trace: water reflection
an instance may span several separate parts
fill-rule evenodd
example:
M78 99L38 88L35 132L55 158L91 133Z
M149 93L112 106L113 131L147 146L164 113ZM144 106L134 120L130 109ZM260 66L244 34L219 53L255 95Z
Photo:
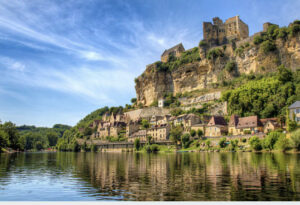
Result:
M152 154L130 153L24 153L18 154L0 154L0 200L179 200L183 201L224 200L300 200L300 155L296 154L268 153L259 154L253 153L208 153Z

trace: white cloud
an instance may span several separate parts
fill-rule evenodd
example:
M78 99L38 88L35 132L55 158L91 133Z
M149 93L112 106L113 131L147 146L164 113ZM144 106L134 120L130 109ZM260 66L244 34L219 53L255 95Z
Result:
M0 56L0 66L1 64L6 68L11 70L20 71L24 71L25 67L26 68L25 64L22 63L13 59L6 57L4 57Z

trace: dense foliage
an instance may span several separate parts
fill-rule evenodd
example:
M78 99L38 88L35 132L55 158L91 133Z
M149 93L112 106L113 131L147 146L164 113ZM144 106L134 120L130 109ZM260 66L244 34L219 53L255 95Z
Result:
M162 72L171 71L175 70L176 69L180 66L184 64L196 62L201 60L200 57L198 47L195 47L195 48L188 50L182 53L180 57L178 57L178 58L172 55L169 56L168 62L164 62L158 61L155 63L156 67L157 70Z
M237 114L243 116L257 115L262 118L278 116L278 115L285 116L286 108L295 101L300 99L300 70L293 73L288 69L280 65L276 74L262 78L256 79L251 80L237 88L233 89L227 91L222 94L222 100L228 102L228 108L229 114Z

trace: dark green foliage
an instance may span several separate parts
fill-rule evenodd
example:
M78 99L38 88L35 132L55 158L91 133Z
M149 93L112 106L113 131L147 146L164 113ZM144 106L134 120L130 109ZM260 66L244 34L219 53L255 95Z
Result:
M183 52L180 57L176 58L176 57L171 55L168 59L168 62L162 63L164 62L158 61L154 63L156 68L159 72L166 72L175 70L180 66L184 64L186 64L196 62L201 60L200 57L198 47L193 48L193 49Z
M47 133L46 137L47 137L49 144L50 147L55 146L56 146L59 136L58 133L57 133L53 131L48 133Z
M177 143L179 141L182 134L183 130L181 126L177 126L173 128L170 130L170 137L173 142Z
M220 148L225 148L227 144L225 143L227 142L226 137L224 137L219 140L219 144Z
M234 140L230 140L230 144L231 150L236 150L236 149L238 145L238 140L236 139Z
M262 43L263 42L263 38L259 35L260 36L255 36L253 40L253 43L256 45L258 45Z
M221 48L212 48L214 49L210 49L207 55L207 59L212 60L210 59L214 59L219 57L223 57L224 55L224 54Z
M94 144L92 144L91 147L91 151L93 152L97 152L97 146Z
M22 147L19 142L20 138L20 135L18 131L16 125L11 122L5 122L4 124L0 124L0 130L1 130L5 133L6 133L3 138L8 138L9 143L9 147L15 150L21 149Z
M90 136L93 132L92 128L88 127L87 126L84 130L83 134L85 135L83 136Z
M211 141L212 140L208 139L205 141L205 145L208 147L210 147L211 143Z
M131 101L132 105L133 104L137 102L137 98L132 98Z
M9 137L8 135L4 130L0 129L0 151L1 153L1 148L4 148L9 146Z
M244 143L248 141L247 140L246 138L242 138L242 142Z
M274 42L270 40L265 40L267 41L262 42L260 46L260 49L263 53L268 54L266 53L274 51L276 50L276 46Z
M140 148L140 138L139 140L138 138L134 140L134 147L136 151L137 149L137 152Z
M253 150L258 151L262 150L262 141L256 136L252 136L249 141L250 145Z
M284 66L285 65L280 65L278 68L278 80L283 83L284 83L288 82L292 80L292 71Z
M74 152L79 152L80 150L80 146L77 141L76 139L71 145L71 150Z
M150 144L146 145L145 145L144 149L149 153L153 152L154 153L159 151L159 146L156 144L148 145Z
M183 148L188 148L188 147L190 143L190 134L188 133L186 133L182 135L181 138L181 144Z
M201 40L199 43L199 47L204 47L208 46L207 42L205 40Z
M235 61L229 61L226 63L225 70L230 73L231 73L236 70L236 65Z
M269 77L267 75L263 78L255 78L241 85L237 89L228 90L222 93L222 100L227 101L229 114L237 114L243 116L257 115L262 118L272 117L277 116L281 114L285 115L286 106L287 107L295 101L298 95L296 92L296 88L299 84L299 76L300 72L296 72L292 74L293 78L290 78L290 72L280 67L277 73L274 74ZM287 81L289 78L289 82Z
M198 137L202 137L204 134L202 130L200 129L198 129L197 132Z
M172 116L178 116L184 113L185 112L181 109L179 108L176 108L172 109L170 113L171 113Z
M192 129L190 132L190 135L193 137L197 136L196 135L196 131Z
M293 143L295 148L299 151L300 151L300 129L298 129L292 133L291 134L291 139Z
M243 57L244 52L244 48L242 47L238 47L240 48L236 48L234 52L236 56Z
M150 127L150 124L148 120L144 119L142 119L141 124L143 129L146 129Z

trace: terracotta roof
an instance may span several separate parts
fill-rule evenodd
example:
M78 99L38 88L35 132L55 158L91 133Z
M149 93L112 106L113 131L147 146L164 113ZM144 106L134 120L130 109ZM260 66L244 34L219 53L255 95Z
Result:
M217 126L215 125L227 126L227 124L223 116L212 116L208 124L208 126Z
M250 117L245 117L239 118L239 122L238 123L237 128L245 128L260 127L262 126L262 124L258 117L259 116L248 116Z
M229 123L230 128L231 127L236 127L238 123L239 119L240 118L236 115L231 115Z
M182 44L181 42L180 44L176 45L173 47L164 51L162 55L162 56L167 55L173 51L174 51L180 47L183 47L184 50L184 48Z

